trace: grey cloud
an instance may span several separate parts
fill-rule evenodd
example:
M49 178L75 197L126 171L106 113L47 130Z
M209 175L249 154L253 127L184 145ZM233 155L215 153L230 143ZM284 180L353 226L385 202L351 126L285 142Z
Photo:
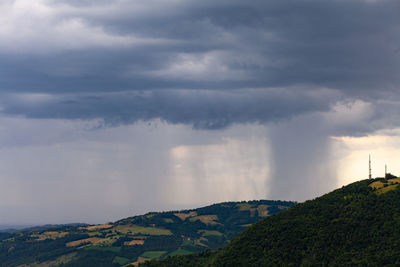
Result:
M108 93L78 96L72 94L53 97L45 94L42 98L34 95L3 95L0 104L3 108L3 112L9 115L27 114L29 118L93 119L98 118L103 118L106 125L116 125L159 118L173 124L189 124L199 129L221 129L236 123L261 123L286 119L301 114L318 111L327 111L330 104L338 99L338 93L330 90L302 90L301 87L276 91L272 89L234 90L225 91L195 90L163 90L134 92Z
M173 123L188 123L200 128L219 128L233 123L264 122L288 118L296 114L330 109L335 102L332 98L325 100L318 97L295 97L309 94L303 89L330 88L339 92L336 102L345 98L369 101L384 100L389 93L398 99L400 59L399 47L400 37L399 5L397 1L335 1L325 2L311 1L227 1L177 2L173 4L157 1L151 1L140 4L136 2L50 1L50 7L58 11L54 24L70 19L80 19L89 32L94 29L101 29L110 38L127 37L144 38L140 42L129 45L112 45L112 41L107 47L97 46L89 42L87 46L63 47L62 42L56 50L52 50L52 43L45 40L40 46L50 49L48 53L35 53L35 47L27 51L22 45L20 53L0 50L0 91L4 93L43 93L52 95L55 102L24 107L15 102L3 103L3 113L43 118L85 118L102 117L107 121L131 122L159 117ZM84 100L85 95L97 96L106 92L120 92L123 97L108 95L97 101ZM151 91L152 96L146 98L129 96L129 91ZM273 93L260 96L246 88L266 88ZM175 94L175 90L195 90L184 97ZM284 93L286 89L297 87L293 96ZM238 99L233 91L242 90L244 99ZM65 6L73 7L67 11L62 11ZM62 99L70 93L69 99Z

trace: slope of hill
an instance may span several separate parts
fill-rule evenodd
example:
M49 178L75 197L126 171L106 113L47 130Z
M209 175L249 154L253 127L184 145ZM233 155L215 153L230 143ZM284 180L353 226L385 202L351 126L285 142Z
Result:
M293 206L295 202L273 201L262 200L258 201L221 203L193 210L152 213L128 218L112 223L100 225L66 225L39 227L13 233L0 233L0 266L122 266L133 263L137 265L141 262L155 258L162 258L168 255L177 255L188 254L221 247L245 228L269 215L274 214Z
M215 252L209 252L197 255L170 257L163 261L155 261L144 264L147 266L329 266L347 266L351 265L362 266L400 266L400 178L386 180L382 179L364 180L349 185L311 201L307 201L276 215L267 218L253 225L245 230L230 242L226 247Z

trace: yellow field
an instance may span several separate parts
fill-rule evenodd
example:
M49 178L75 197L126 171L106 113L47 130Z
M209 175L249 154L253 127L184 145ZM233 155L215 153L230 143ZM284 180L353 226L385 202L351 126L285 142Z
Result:
M123 244L130 246L137 245L144 245L144 242L146 241L142 240L130 240L132 241L128 241Z
M129 265L127 266L131 266L138 267L139 265L140 264L145 262L151 260L150 258L138 257L138 260L137 261L132 263Z
M235 206L239 207L239 210L242 211L250 210L252 207L253 206L247 203L239 203Z
M263 217L269 216L268 215L268 210L267 212L268 205L266 205L262 204L256 207L253 207L253 205L248 203L239 203L235 205L238 207L239 207L239 211L250 211L250 216L253 217L255 216L257 210L258 212L258 216Z
M92 237L96 236L100 236L104 235L100 232L97 231L93 232L88 232L87 234Z
M384 184L380 181L377 181L372 183L368 186L375 189L377 189L383 187Z
M105 224L101 225L97 225L85 227L81 227L78 229L92 231L94 230L105 229L113 227L113 225L109 224Z
M152 227L145 227L134 225L119 225L111 229L114 231L124 234L128 234L129 233L134 234L153 235L172 235L172 234L171 230Z
M37 237L36 241L42 241L47 239L51 239L54 240L58 238L61 238L67 235L69 233L67 232L63 232L47 231L49 232L44 232L40 234L35 234L31 236L33 237Z
M263 204L259 205L255 207L254 206L248 203L240 203L236 205L239 209L241 211L250 211L250 216L253 217L256 215L256 211L258 212L258 216L263 217L267 217L269 214L267 208L270 206ZM286 207L279 207L282 209Z
M377 190L376 192L377 194L381 194L386 193L397 188L397 186L393 185L385 187L384 187Z
M382 181L376 181L370 184L369 186L372 188L376 189L375 193L378 194L382 194L395 189L397 188L399 183L400 183L400 178L393 178L395 179L391 179L387 180L387 183L383 183Z
M257 206L258 216L263 217L267 217L269 215L268 208L270 206L262 204L258 206L258 208Z
M109 241L113 241L109 238L102 238L93 237L89 238L73 241L66 244L67 247L72 247L82 245L80 244L91 243L92 245L107 244L111 242Z
M189 219L192 223L193 222L198 220L207 225L215 225L220 223L216 222L218 219L217 215L203 215L199 216L196 216Z
M187 219L188 218L192 217L197 216L197 212L193 211L192 212L186 213L174 213L174 215L181 219L183 221Z

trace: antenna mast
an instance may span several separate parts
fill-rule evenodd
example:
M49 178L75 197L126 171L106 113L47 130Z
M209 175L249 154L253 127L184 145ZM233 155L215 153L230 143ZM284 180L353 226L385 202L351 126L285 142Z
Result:
M385 163L385 178L387 178L387 165Z
M369 154L369 179L372 179L371 168L371 157Z

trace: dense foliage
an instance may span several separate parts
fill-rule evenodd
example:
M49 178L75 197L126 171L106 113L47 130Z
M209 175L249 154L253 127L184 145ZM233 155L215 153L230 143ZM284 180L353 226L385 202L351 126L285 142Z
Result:
M18 232L8 233L0 233L0 266L31 266L37 264L41 266L121 266L155 258L165 258L172 255L179 255L203 252L202 256L212 253L205 250L217 249L227 244L228 241L248 226L266 217L297 204L293 202L259 200L261 201L237 202L227 202L191 210L154 213L127 218L116 222L97 226L81 225L67 225L38 227Z
M216 252L207 254L175 257L171 257L162 261L154 261L143 264L147 266L198 266L199 261L204 266L346 266L350 265L365 266L381 266L385 265L400 266L400 190L399 179L389 180L379 179L356 182L311 201L307 201L283 212L265 219L249 227L235 238L224 248Z

